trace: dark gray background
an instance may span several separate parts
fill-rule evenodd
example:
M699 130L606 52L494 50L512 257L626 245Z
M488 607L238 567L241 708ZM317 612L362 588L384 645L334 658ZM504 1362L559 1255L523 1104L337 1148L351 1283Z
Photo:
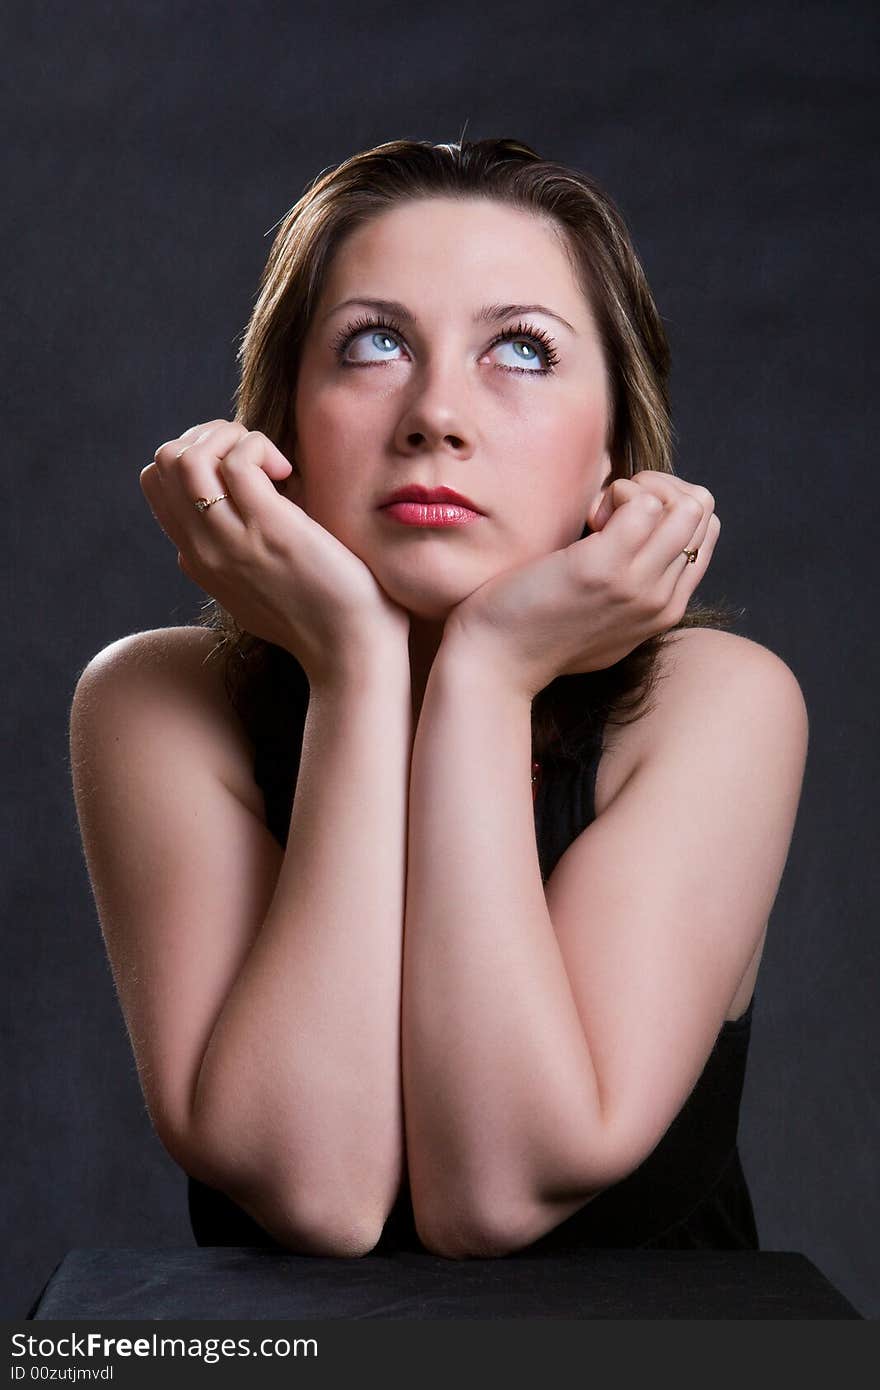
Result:
M70 786L66 723L74 682L88 659L110 640L136 630L194 621L203 595L183 577L140 492L138 474L160 443L198 421L231 414L236 340L248 317L274 225L320 169L383 139L497 135L515 136L598 177L626 215L672 340L679 476L710 487L725 529L700 595L746 606L738 630L778 652L799 677L811 715L811 743L801 808L764 955L742 1113L741 1148L764 1248L805 1252L868 1317L880 1314L877 1005L876 811L875 476L867 341L877 319L875 101L876 27L867 4L446 5L428 11L391 5L126 3L20 6L3 42L13 86L6 131L4 515L10 518L6 690L10 696L5 1036L2 1313L18 1317L69 1247L188 1245L185 1180L151 1133L84 870Z

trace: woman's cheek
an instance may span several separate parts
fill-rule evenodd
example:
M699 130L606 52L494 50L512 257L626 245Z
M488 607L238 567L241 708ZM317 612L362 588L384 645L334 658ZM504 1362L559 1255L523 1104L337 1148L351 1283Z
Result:
M348 466L356 467L358 458L363 452L364 440L369 434L369 426L362 416L350 410L340 409L339 402L329 399L311 401L308 411L304 412L299 424L300 454L306 468L312 463L320 470L322 476Z

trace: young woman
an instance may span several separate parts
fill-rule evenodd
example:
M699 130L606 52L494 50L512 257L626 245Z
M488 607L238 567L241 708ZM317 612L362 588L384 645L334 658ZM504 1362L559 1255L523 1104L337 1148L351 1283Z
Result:
M158 449L140 484L184 571L214 600L199 625L134 634L98 653L78 680L71 720L74 791L95 898L149 1113L165 1148L188 1174L192 1225L200 1244L269 1244L316 1255L422 1248L448 1257L522 1255L589 1246L757 1247L758 1235L735 1141L756 975L797 812L809 733L804 701L793 672L771 650L729 631L729 612L694 604L721 529L710 492L672 473L664 329L619 212L593 181L510 140L447 145L397 141L357 155L319 177L281 223L242 348L236 419L197 424Z

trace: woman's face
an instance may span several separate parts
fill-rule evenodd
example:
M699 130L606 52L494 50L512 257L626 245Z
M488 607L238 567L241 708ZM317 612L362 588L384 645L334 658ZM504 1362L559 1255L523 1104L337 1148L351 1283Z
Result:
M490 200L431 197L398 205L350 233L333 258L303 349L295 396L296 462L300 476L289 478L283 491L366 563L390 598L416 616L436 620L494 575L578 540L590 507L611 474L606 445L610 397L596 324L556 231L536 216ZM454 489L472 501L483 515L466 525L420 527L403 524L381 508L389 493L409 483Z

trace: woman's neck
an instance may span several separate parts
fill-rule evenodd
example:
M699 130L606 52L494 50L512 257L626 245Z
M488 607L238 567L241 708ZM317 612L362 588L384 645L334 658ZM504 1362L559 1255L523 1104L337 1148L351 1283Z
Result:
M444 626L443 621L433 621L412 617L410 625L409 646L413 718L413 728L417 726L419 716L429 675L443 636Z

